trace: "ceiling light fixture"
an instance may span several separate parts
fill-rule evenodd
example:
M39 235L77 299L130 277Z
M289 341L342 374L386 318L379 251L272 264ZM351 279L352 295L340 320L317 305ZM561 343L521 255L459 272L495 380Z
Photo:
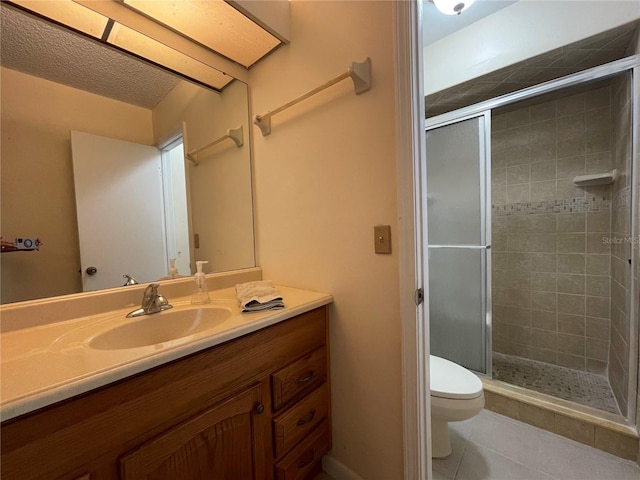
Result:
M430 0L436 7L441 13L448 15L459 15L466 10L473 4L475 0Z
M167 46L124 25L115 21L105 42L112 44L136 55L207 85L211 86L218 90L222 89L233 80L233 77L208 66L177 50Z
M221 0L183 0L179 1L171 0L120 0L128 7L220 54L248 68L281 44L280 40L225 1Z
M101 42L115 46L220 91L236 77L242 79L244 71L285 42L232 5L231 0L0 0L14 6L50 20L72 30L88 35Z

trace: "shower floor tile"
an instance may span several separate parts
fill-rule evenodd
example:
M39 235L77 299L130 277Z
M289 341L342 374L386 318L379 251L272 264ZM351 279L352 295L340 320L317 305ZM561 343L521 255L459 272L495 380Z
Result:
M606 377L598 375L527 359L501 354L493 353L493 378L511 384L598 409L616 414L620 414L618 407L610 386Z

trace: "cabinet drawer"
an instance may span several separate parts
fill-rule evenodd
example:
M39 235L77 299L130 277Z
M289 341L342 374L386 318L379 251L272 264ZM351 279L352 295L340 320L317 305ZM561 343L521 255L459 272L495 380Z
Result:
M323 420L328 417L329 403L327 383L325 383L298 403L292 407L273 421L273 427L275 443L275 455L278 457L285 453L303 438L311 431Z
M283 368L275 372L272 376L272 385L273 405L274 411L279 409L303 392L307 392L314 388L326 380L327 372L327 364L326 347L321 347Z
M275 465L275 476L276 480L298 480L306 478L325 454L329 451L331 444L329 424L326 419L303 442L296 447L279 462Z

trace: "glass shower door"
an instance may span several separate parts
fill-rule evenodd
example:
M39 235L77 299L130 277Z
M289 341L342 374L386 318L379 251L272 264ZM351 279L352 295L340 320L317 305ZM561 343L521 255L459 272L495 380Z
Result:
M427 178L429 285L431 353L450 360L474 371L487 374L491 373L490 318L490 190L487 183L490 179L488 144L489 111L482 115L440 126L428 127L426 146Z

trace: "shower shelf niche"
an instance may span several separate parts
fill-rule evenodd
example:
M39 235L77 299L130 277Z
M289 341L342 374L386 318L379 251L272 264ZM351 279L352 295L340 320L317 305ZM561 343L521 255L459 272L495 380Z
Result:
M603 173L583 175L577 176L573 178L573 184L579 187L593 186L602 185L607 185L612 183L616 180L617 176L617 170L615 169L611 171Z

